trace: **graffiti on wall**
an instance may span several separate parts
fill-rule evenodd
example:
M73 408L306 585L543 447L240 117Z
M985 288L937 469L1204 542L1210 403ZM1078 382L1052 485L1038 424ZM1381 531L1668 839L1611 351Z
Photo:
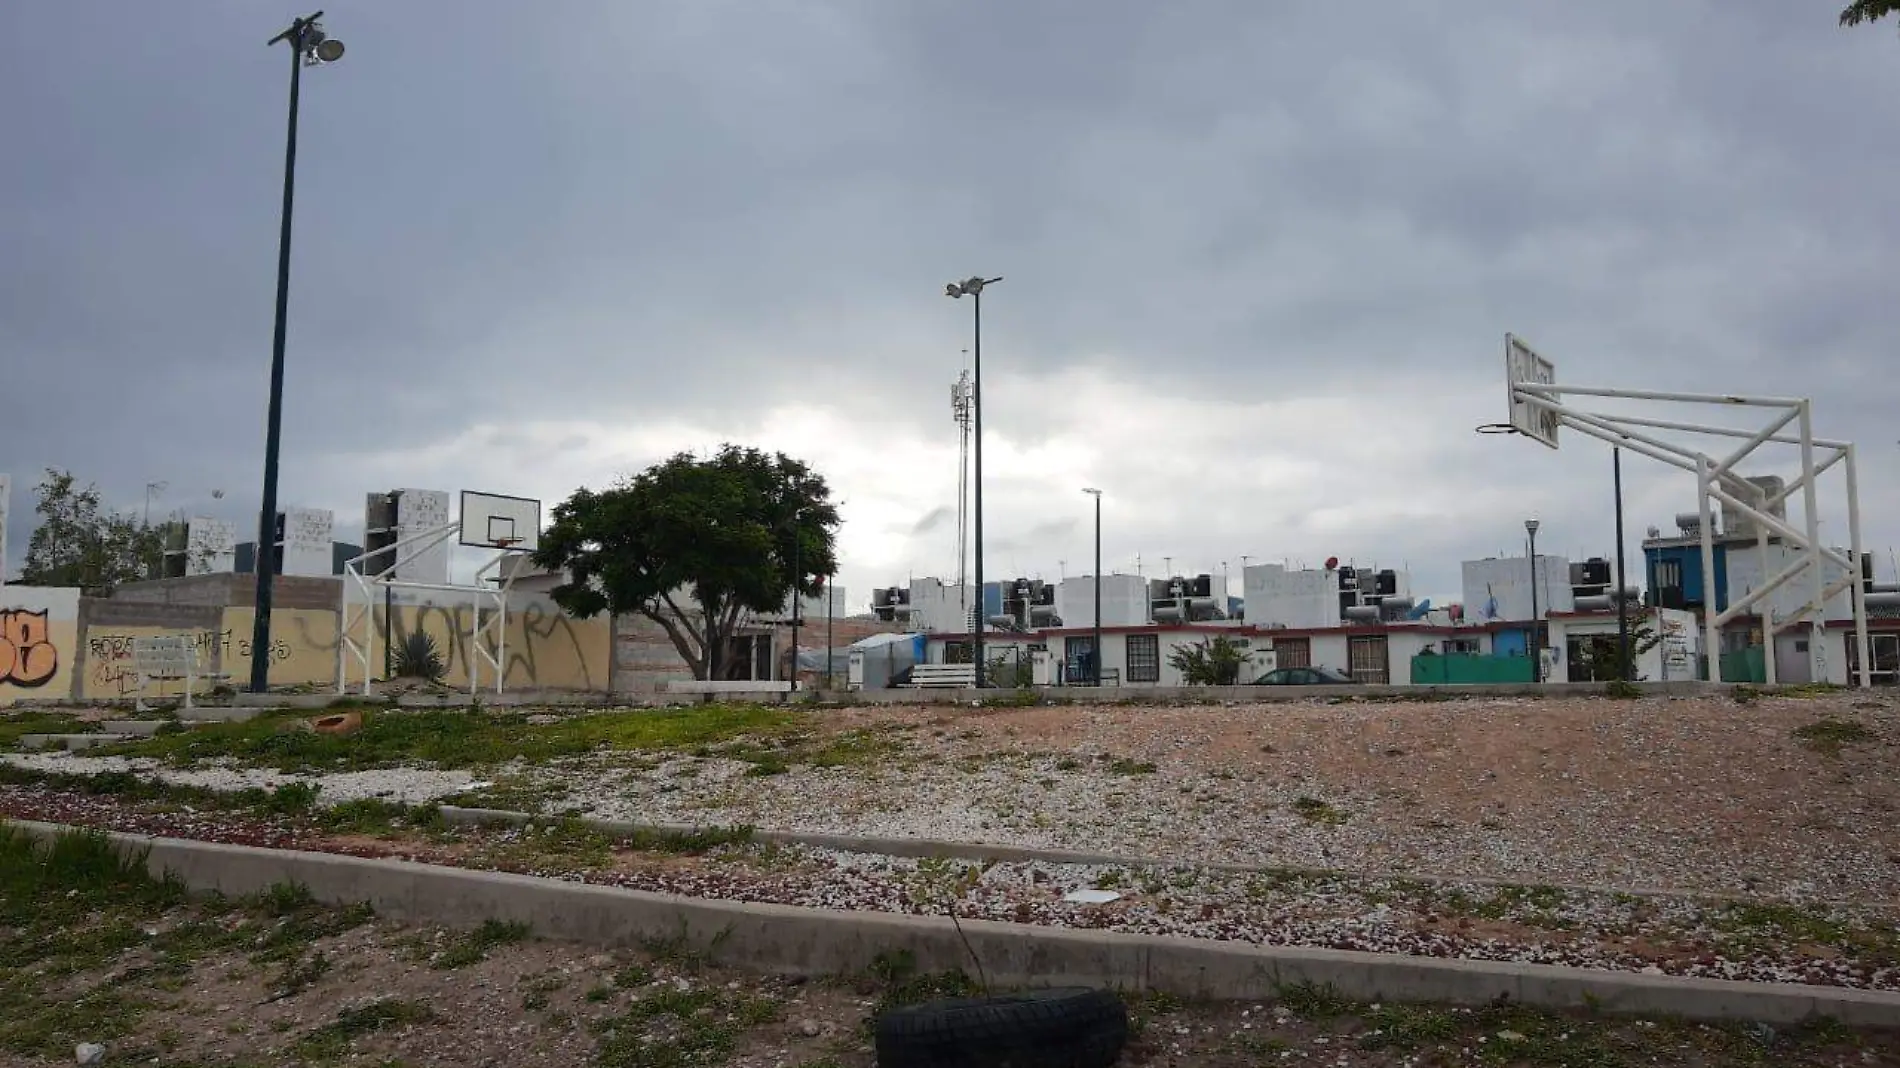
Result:
M609 624L606 620L578 621L555 609L533 602L509 610L507 622L503 685L603 691L607 686L607 663L610 655ZM419 632L433 636L445 666L444 683L456 686L467 685L472 663L478 667L485 684L491 684L494 670L489 661L474 655L471 634L475 617L474 605L446 605L398 606L388 620L389 643L399 649L411 634ZM294 640L335 657L339 638L333 625L324 629L300 617L295 622ZM375 606L370 623L380 651L385 617L384 608ZM495 653L493 633L484 635L482 647L491 658Z
M58 673L59 655L49 633L49 612L45 610L0 610L0 683L27 689L43 688Z
M85 640L87 661L85 694L91 698L131 697L140 690L137 668L133 656L134 641L142 637L183 635L196 650L200 671L210 675L214 664L222 664L228 675L235 659L247 662L251 659L252 640L247 636L234 636L233 629L181 631L174 629L141 627L118 630L88 629ZM292 656L291 643L278 639L272 642L271 659L274 664L286 661Z

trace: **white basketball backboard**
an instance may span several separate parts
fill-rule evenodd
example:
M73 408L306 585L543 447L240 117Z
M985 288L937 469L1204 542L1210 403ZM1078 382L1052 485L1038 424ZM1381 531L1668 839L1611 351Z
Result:
M540 527L540 500L463 490L461 495L459 540L462 545L530 552L537 550Z
M1535 352L1525 341L1507 332L1505 350L1510 423L1514 430L1553 449L1558 448L1558 430L1560 423L1557 413L1529 403L1519 391L1519 384L1547 385L1556 384L1554 363Z

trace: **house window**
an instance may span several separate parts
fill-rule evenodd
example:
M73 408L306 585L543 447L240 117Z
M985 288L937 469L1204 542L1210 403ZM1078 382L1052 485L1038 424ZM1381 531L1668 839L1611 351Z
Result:
M1310 640L1305 638L1276 638L1274 641L1275 667L1280 668L1306 667L1311 666Z
M1382 685L1389 683L1387 640L1384 635L1351 637L1348 644L1348 667L1350 676L1357 682L1365 684Z
M1126 639L1126 662L1127 678L1129 682L1156 683L1160 680L1159 635L1129 635Z
M1479 643L1476 639L1466 638L1447 639L1443 642L1445 655L1477 655L1479 651Z
M1657 586L1665 588L1680 588L1682 584L1681 566L1680 561L1672 560L1659 560L1655 567L1655 581Z

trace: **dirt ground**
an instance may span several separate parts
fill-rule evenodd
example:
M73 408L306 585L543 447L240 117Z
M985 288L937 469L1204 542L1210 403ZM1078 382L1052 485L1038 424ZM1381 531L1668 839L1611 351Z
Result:
M229 1066L366 1064L392 1068L601 1065L610 1068L872 1068L866 1022L879 1007L959 989L958 981L888 971L881 975L810 981L768 978L711 967L682 946L655 943L639 950L609 952L533 939L516 930L461 932L396 925L360 913L310 906L285 893L275 901L96 911L38 966L20 964L0 1027L0 1064L36 1068L72 1064L77 1042L104 1043L107 1064ZM1474 1010L1350 1004L1323 990L1297 989L1273 1004L1185 1005L1157 997L1131 999L1135 1037L1121 1063L1132 1068L1219 1068L1292 1063L1364 1066L1437 1065L1900 1065L1900 1040L1821 1026L1789 1031L1546 1014L1508 1008ZM137 923L118 950L100 953L86 932L122 926ZM21 950L19 931L0 929L0 955ZM207 924L227 933L206 944Z

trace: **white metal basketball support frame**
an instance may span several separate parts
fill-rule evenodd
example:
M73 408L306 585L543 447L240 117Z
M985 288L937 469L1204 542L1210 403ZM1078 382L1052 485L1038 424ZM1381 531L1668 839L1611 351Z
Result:
M1696 475L1704 594L1705 655L1711 681L1719 681L1720 627L1762 602L1765 683L1776 683L1775 635L1805 620L1809 626L1810 677L1819 683L1827 678L1823 613L1828 599L1851 589L1860 688L1872 687L1864 582L1860 570L1863 553L1854 444L1813 437L1811 400L1612 389L1510 381L1510 396L1576 431ZM1716 611L1712 501L1720 501L1755 522L1764 579L1761 585ZM1562 403L1567 396L1763 408L1776 413L1760 431L1578 410ZM1844 461L1851 560L1820 544L1816 480L1829 468ZM1768 443L1797 445L1801 456L1801 474L1772 496L1734 472L1737 465ZM1735 450L1719 458L1657 438L1644 430L1665 430L1744 440ZM1781 620L1774 619L1772 592L1807 571L1812 595L1803 607ZM1769 533L1777 534L1802 553L1793 563L1771 575L1768 569ZM1806 531L1798 530L1769 511L1797 491L1801 491ZM1831 560L1845 569L1846 578L1827 584L1824 562ZM1782 433L1790 423L1799 423L1796 435ZM1815 450L1826 450L1830 455L1817 463Z
M494 670L494 693L503 693L506 658L505 639L509 595L517 569L501 569L503 560L526 550L504 549L476 572L474 585L404 581L394 578L395 568L390 566L383 575L365 575L365 561L387 554L394 560L400 557L398 550L410 548L419 554L445 542L460 531L462 524L460 520L401 539L390 545L349 559L345 564L340 629L338 673L338 694L348 694L352 661L361 669L361 694L370 695L377 638L374 615L378 590L408 589L473 595L473 618L469 634L468 672L471 697L480 691L483 662ZM494 587L482 586L483 576L500 568L500 580ZM482 639L493 634L492 654ZM484 606L493 609L484 617Z

